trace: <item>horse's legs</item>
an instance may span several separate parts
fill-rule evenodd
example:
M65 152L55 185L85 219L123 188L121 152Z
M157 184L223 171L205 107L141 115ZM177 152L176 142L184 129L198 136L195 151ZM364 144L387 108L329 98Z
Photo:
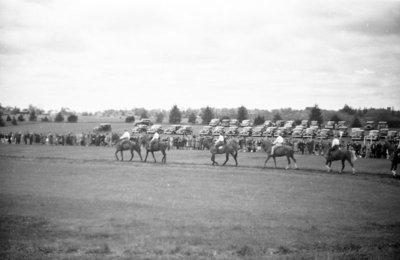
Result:
M351 166L352 168L352 172L354 175L356 171L355 170L353 162L352 163L351 158L347 158L347 160Z
M146 150L146 156L144 162L148 161L147 160L148 154L149 154L149 150Z
M154 155L154 151L151 151L152 157L153 155L154 163L156 163L156 160Z
M141 160L142 161L143 161L140 149L135 151L138 153L138 154Z
M289 156L286 156L288 161L288 164L286 168L287 169L291 168L290 167L290 162L291 164Z
M226 164L229 159L229 153L226 153L226 159L224 163L223 162L223 166Z
M165 165L166 161L166 154L165 150L161 150L162 154L163 154L162 163L164 163Z
M218 164L217 165L219 164L215 161L215 154L213 153L211 157L212 165Z
M326 159L326 167L328 170L329 173L331 170L331 166L332 162L333 161Z
M275 169L277 167L276 163L276 159L275 156L272 156L272 157L274 161Z
M115 154L117 161L119 160L118 155L118 151L119 153L118 149L115 153Z
M268 161L271 157L271 155L268 155L266 160L264 164L264 166L265 168Z
M132 160L134 156L133 149L130 149L131 155L131 157L129 161L133 161Z
M295 165L295 169L298 169L297 162L295 158L294 157L293 152L291 155L292 160L293 160Z
M340 171L338 172L341 173L342 173L345 167L345 159L342 159L342 167Z
M328 170L329 173L330 169L330 168L328 164L329 164L329 160L327 159L326 158L326 162L325 166Z
M123 161L123 150L119 151L121 152L121 161Z
M234 151L232 155L235 161L236 166L238 166L237 157L237 151Z

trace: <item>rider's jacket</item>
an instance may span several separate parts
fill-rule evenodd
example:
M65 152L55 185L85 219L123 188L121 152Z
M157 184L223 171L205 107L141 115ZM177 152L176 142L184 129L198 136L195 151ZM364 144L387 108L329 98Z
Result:
M153 141L158 140L159 139L159 135L158 132L155 132L152 139L150 140Z
M223 135L219 135L218 139L214 142L216 143L221 142L224 142L224 136Z
M275 145L281 145L285 142L284 141L283 137L280 136L279 135L273 143Z
M119 138L121 139L125 139L125 138L129 140L130 139L130 135L128 131L123 132L125 133Z
M330 147L339 146L340 144L340 142L338 138L334 138L332 141L332 146Z

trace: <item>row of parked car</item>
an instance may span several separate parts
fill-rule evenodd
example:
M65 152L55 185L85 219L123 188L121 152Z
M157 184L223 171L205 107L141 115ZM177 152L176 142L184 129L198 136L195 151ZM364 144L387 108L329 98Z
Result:
M294 120L278 120L275 122L268 120L261 125L253 126L250 120L244 120L240 123L237 119L212 119L209 124L201 129L198 134L201 136L218 136L223 130L227 136L258 137L276 137L280 134L286 137L301 138L307 138L328 139L332 137L336 134L342 137L346 137L350 138L354 141L362 140L366 139L370 141L377 141L381 139L391 140L395 141L399 139L399 132L393 130L389 130L387 123L385 121L381 121L376 124L372 121L368 121L364 128L348 128L345 121L334 122L329 120L321 129L316 121L311 121L309 125L309 120L302 120L300 124L296 125ZM154 124L148 119L143 119L135 124L132 133L145 133L152 134L157 131L165 134L188 135L193 135L193 127L189 125L172 125L165 128L160 124Z
M234 136L240 136L247 137L251 136L256 137L276 137L280 134L286 137L301 138L310 138L325 139L332 138L335 134L341 137L350 138L354 141L366 140L371 141L377 141L383 139L390 141L398 141L400 136L399 132L394 130L389 130L387 122L381 121L376 124L372 121L368 121L364 128L348 128L345 121L333 122L335 121L328 121L321 129L319 126L317 121L311 121L309 125L307 120L302 120L299 125L295 125L294 120L287 120L289 121L279 120L273 122L269 120L265 121L263 125L253 126L249 120L245 120L239 125L237 120L232 121L233 124L228 125L227 120L223 121L219 121L219 119L213 119L208 126L204 126L199 135L217 135L223 130L227 135Z
M149 125L139 124L133 128L132 133L136 134L145 133L149 134L153 134L156 132L158 132L162 134L177 135L191 135L193 134L193 130L192 126L188 125L173 125L166 128L159 124L155 124L150 126Z

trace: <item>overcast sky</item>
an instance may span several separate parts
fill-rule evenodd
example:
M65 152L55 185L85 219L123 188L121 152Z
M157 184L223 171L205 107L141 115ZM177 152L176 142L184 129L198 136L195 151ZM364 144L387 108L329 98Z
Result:
M248 108L270 109L291 107L298 110L316 104L323 109L340 109L346 104L355 107L393 107L400 110L400 1L319 1L249 1L203 0L199 1L107 0L0 0L0 104L24 108L31 104L47 110L66 107L76 111L94 111L108 109L129 109L137 107L170 109L175 103L180 108L199 108L207 106L219 108L235 108L243 105Z

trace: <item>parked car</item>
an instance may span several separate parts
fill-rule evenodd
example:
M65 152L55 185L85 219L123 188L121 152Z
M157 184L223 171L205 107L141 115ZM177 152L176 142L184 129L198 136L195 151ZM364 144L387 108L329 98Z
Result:
M163 133L164 131L162 126L158 124L154 124L156 125L152 125L147 131L148 134L154 134L156 131L160 133Z
M311 127L308 127L310 128L306 128L304 131L303 136L305 138L315 138L317 133L317 129L314 127L315 128Z
M363 130L359 128L354 129L354 127L351 132L351 139L354 141L360 141L364 139L364 130Z
M171 125L171 126L166 129L165 129L164 133L167 134L176 134L178 130L183 126L181 125Z
M271 127L267 127L266 131L264 132L264 136L271 137L273 137L275 132L277 129L277 127L275 126L269 126Z
M332 135L332 130L330 129L324 129L326 128L322 129L318 132L316 137L319 139L327 139L331 137Z
M243 120L241 124L242 127L248 127L252 126L252 124L250 120L246 119L247 120Z
M388 125L387 121L379 121L378 124L378 130L383 129L387 129L388 127Z
M252 129L252 136L255 137L261 137L263 136L266 129L266 126L264 125L260 125L262 126L257 126Z
M307 128L306 127L302 125L299 125L295 126L296 127L292 130L294 131L299 129L303 131Z
M284 126L286 129L293 129L291 128L295 127L295 123L294 120L290 120L286 121L286 122Z
M137 134L143 133L147 133L148 126L143 124L142 125L138 125L136 126L132 129L132 133Z
M398 132L394 130L389 130L391 131L388 131L387 137L386 137L388 141L395 141L399 138L399 134Z
M383 128L379 129L379 132L380 138L386 138L388 134L389 130L388 128Z
M220 124L221 126L225 127L229 127L230 125L230 119L223 119Z
M278 137L279 134L282 134L282 136L286 136L287 135L286 128L282 126L283 127L278 127L275 132L274 135L274 137Z
M208 136L212 135L212 133L213 127L211 126L202 126L204 127L200 130L199 135L202 136Z
M252 128L251 126L247 126L245 127L240 131L239 135L242 136L247 137L252 135Z
M378 141L380 139L380 135L379 130L370 130L368 135L366 137L367 140L374 141Z
M335 129L335 125L336 125L335 121L328 121L325 125L325 127L323 128L328 129Z
M182 135L191 135L193 134L193 130L192 126L189 125L185 125L183 126L177 130L177 134Z
M101 123L101 124L93 129L94 132L99 133L110 132L112 131L111 124L107 123Z
M213 129L212 134L213 135L215 136L218 135L223 131L225 131L225 130L223 126L217 126Z
M149 126L153 125L152 121L149 119L141 119L141 120L135 123L134 125L136 126L141 125L145 125Z
M214 127L219 125L220 123L220 119L216 118L215 118L211 120L209 124L209 126L210 126Z
M372 130L376 128L375 123L374 121L367 121L364 127L365 130Z
M303 129L297 128L295 128L292 133L292 137L295 138L302 138L303 136Z
M236 119L231 119L230 122L229 126L239 126L240 124L238 120Z
M346 121L338 121L337 126L336 124L337 128L338 128L342 126L346 126Z
M267 128L268 127L273 126L273 124L271 120L266 120L263 125Z
M230 126L226 131L226 135L231 136L237 136L239 134L239 130L238 126Z
M279 127L283 127L285 124L285 120L277 120L275 123L276 126Z

